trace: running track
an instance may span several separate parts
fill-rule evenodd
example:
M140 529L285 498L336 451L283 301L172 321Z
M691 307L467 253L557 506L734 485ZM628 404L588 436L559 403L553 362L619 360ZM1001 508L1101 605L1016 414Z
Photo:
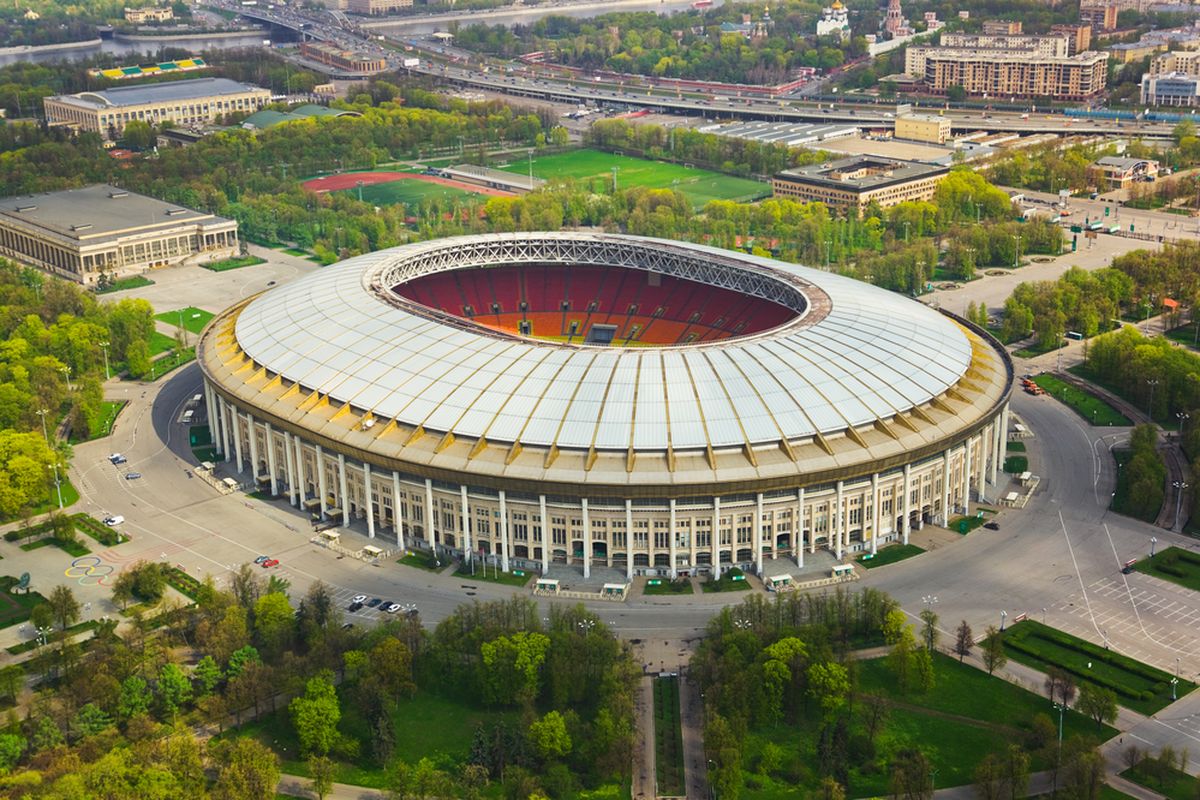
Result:
M508 197L517 196L513 193L425 174L404 172L359 172L334 174L305 181L302 186L306 189L320 193L352 189L356 188L360 180L365 186L402 180L417 180L432 183L487 196Z

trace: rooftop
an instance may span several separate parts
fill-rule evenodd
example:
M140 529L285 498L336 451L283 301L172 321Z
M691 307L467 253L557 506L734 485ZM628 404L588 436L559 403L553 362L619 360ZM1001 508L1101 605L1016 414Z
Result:
M871 190L894 184L945 174L949 169L945 166L869 156L856 156L829 162L805 166L783 171L777 175L782 178L803 183L863 191Z
M119 107L188 100L266 90L249 84L245 84L225 78L200 78L196 79L117 87L103 90L56 96L52 99L95 108Z
M1156 164L1153 160L1146 159L1112 156L1108 156L1100 158L1096 162L1097 165L1124 169L1130 169L1145 165Z
M728 137L793 146L813 143L836 138L852 136L858 134L858 127L850 124L806 124L749 121L722 125L701 126L700 131Z
M106 184L97 184L78 189L0 199L0 218L25 227L32 226L82 244L92 243L135 231L144 232L159 227L172 227L183 223L203 221L226 221L205 212L192 210Z

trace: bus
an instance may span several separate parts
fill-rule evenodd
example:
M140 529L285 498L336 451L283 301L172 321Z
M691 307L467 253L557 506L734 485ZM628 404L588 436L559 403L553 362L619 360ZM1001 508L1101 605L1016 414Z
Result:
M1109 228L1106 232L1112 235L1116 235L1120 231L1120 227L1118 225L1114 225Z
M1103 223L1099 221L1089 223L1086 230L1093 231L1099 231L1103 229Z

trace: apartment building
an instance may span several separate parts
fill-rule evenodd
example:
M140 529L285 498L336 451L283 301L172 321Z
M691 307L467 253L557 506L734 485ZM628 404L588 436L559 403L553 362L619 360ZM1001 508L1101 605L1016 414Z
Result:
M922 53L924 71L913 76L922 78L929 89L936 92L945 92L950 86L961 86L969 95L993 97L1052 97L1058 99L1086 99L1103 92L1107 77L1107 57L1104 53L1088 52L1068 57L1046 57L1024 52L987 51L953 48L933 48L931 52Z
M833 208L856 214L873 201L886 208L903 202L928 200L933 197L937 185L949 172L949 167L869 156L857 156L783 171L772 178L773 196L789 198L805 202L821 202Z

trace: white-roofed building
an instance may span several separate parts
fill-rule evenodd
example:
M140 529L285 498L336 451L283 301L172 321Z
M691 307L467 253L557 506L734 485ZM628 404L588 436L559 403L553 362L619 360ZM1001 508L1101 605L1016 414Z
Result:
M822 547L842 556L908 538L909 531L996 492L1013 367L1002 347L970 324L903 297L838 275L710 247L628 236L575 233L522 233L461 237L414 244L357 257L237 305L212 321L197 347L215 442L228 460L266 490L397 544L495 557L504 568L547 570L551 564L615 568L633 574L702 574L736 565L761 573L764 558L797 559Z

